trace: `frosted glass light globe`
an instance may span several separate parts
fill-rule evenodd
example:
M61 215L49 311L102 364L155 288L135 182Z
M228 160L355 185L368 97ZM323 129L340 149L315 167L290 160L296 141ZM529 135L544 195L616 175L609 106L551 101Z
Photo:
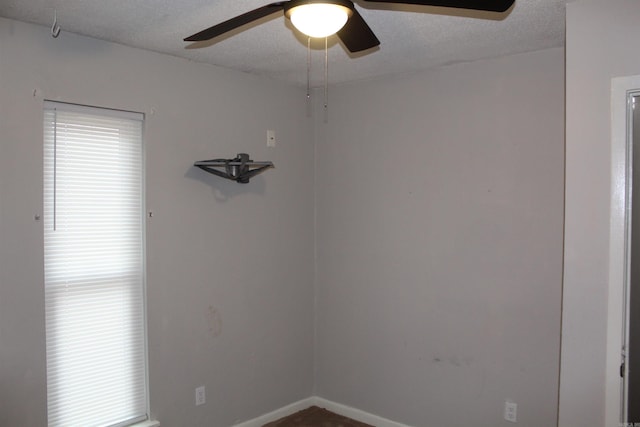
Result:
M341 5L328 3L309 3L296 6L290 9L287 14L294 26L300 31L310 37L319 38L327 37L336 33L345 25L352 12L349 8Z

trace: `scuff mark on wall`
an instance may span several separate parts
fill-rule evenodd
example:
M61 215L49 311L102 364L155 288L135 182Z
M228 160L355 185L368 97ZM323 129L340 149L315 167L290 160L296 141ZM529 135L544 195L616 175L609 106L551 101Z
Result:
M222 334L223 324L221 315L217 308L210 305L207 310L207 319L208 331L210 335L214 338L219 336Z

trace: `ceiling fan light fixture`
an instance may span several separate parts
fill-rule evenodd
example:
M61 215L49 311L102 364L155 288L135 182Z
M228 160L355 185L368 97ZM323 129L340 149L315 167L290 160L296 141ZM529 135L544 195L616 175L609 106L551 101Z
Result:
M318 38L322 38L327 37L336 33L344 26L349 18L354 12L347 2L329 1L316 2L312 1L298 2L291 7L286 9L286 15L297 29L309 37Z

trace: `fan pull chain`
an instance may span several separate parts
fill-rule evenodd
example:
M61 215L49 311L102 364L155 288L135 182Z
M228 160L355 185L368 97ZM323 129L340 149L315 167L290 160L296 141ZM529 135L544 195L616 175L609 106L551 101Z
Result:
M311 59L311 37L308 37L307 48L307 89L306 96L307 112L307 116L311 116L311 91L310 87Z
M310 79L311 57L311 37L308 37L307 50L307 91L306 96L308 102L310 99Z
M324 122L327 123L328 121L328 39L329 38L325 37L325 56L324 79Z

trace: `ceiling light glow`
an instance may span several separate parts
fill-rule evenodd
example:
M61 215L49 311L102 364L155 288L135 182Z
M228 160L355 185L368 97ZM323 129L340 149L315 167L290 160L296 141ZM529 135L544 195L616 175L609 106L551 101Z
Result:
M327 37L336 33L345 25L352 12L349 8L338 4L330 3L308 3L293 7L286 12L287 16L298 30L310 37L319 38Z

